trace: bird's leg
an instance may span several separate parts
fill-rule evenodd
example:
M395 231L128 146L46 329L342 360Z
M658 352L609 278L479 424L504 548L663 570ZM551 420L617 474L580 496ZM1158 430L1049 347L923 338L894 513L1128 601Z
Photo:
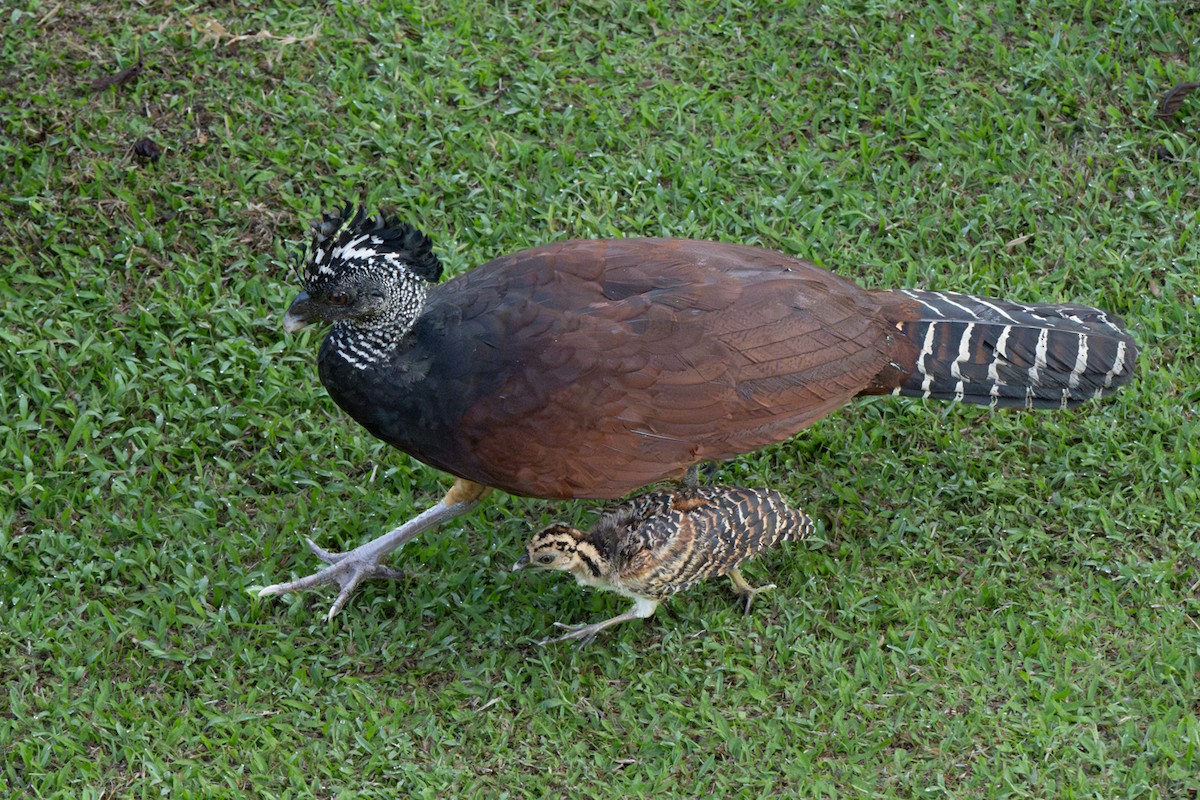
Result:
M735 567L728 572L727 574L731 581L737 594L744 599L744 614L748 615L749 613L752 601L755 595L761 592L767 591L775 588L775 584L770 584L756 588L750 585L740 573L740 569Z
M709 461L695 463L682 473L677 473L678 477L673 479L683 488L693 490L699 488L702 476L706 481L710 479L716 474L718 467L718 462Z
M540 640L538 644L542 646L574 639L580 640L580 645L585 645L592 641L598 632L608 627L630 620L647 618L653 615L659 602L648 598L636 597L634 605L629 611L598 623L584 625L572 626L559 622L554 623L555 627L566 629L568 632L562 636Z
M280 595L303 590L329 583L338 583L341 589L326 617L330 621L344 606L351 595L363 581L374 578L394 579L403 574L380 563L384 558L420 533L471 510L490 492L491 488L458 478L454 485L438 503L396 528L348 552L338 553L324 550L310 540L306 540L313 553L330 566L308 576L294 581L268 586L259 591L259 596Z

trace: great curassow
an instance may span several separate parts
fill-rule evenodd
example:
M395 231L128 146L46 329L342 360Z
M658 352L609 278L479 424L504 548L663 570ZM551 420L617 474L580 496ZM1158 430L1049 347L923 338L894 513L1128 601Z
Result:
M313 552L330 566L305 578L262 588L260 595L284 594L335 581L342 588L327 617L334 617L363 579L397 575L380 561L415 535L473 508L492 488L539 498L618 498L656 481L680 476L698 462L726 459L785 439L860 395L885 393L1023 408L1069 408L1113 392L1131 378L1137 347L1116 317L1084 305L1032 305L942 291L865 289L808 262L762 248L724 242L639 238L558 242L503 256L438 285L441 267L428 238L412 226L347 208L321 219L303 264L303 290L286 311L283 328L291 333L310 323L332 324L318 357L320 379L335 402L376 437L458 479L442 500L396 529L346 553L330 553L309 542Z
M659 603L705 579L728 575L748 614L753 596L774 586L753 587L741 576L740 565L777 543L806 537L814 530L811 518L789 506L777 491L730 487L703 487L686 485L672 491L650 492L627 501L606 514L586 533L563 523L553 524L533 536L526 545L526 552L513 566L513 570L531 568L571 572L579 584L614 591L635 601L631 610L598 623L576 626L554 623L568 633L538 642L543 645L571 639L590 641L599 631L621 622L652 616Z

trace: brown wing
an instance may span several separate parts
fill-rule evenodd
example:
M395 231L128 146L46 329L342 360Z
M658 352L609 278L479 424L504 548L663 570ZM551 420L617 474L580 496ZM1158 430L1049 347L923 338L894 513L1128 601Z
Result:
M697 461L727 458L778 441L830 413L869 385L890 360L897 345L893 320L909 302L892 294L871 292L805 262L763 249L718 242L632 239L559 243L495 260L458 280L457 294L473 304L463 315L490 320L502 303L505 322L481 333L482 345L507 363L501 386L475 400L459 423L458 436L470 445L476 477L511 492L549 497L614 497L680 472Z

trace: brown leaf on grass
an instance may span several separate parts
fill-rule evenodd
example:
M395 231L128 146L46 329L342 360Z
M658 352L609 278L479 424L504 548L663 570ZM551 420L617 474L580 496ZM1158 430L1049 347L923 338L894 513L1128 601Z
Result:
M1200 87L1200 82L1185 82L1175 86L1164 94L1161 99L1155 116L1161 119L1166 119L1171 117L1177 112L1186 96L1194 90Z
M98 92L113 86L117 86L126 84L136 80L143 70L143 62L140 52L136 64L115 74L98 78L90 82L89 86L93 91Z
M134 143L132 150L139 157L153 162L158 160L162 154L161 148L149 138L143 138Z

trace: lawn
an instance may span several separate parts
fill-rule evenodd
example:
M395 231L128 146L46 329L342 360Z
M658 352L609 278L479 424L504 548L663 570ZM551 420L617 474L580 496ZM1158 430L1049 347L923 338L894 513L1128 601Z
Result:
M1196 797L1200 790L1200 361L1200 92L1158 119L1159 97L1180 82L1200 80L1200 15L1191 4L1158 0L953 3L900 1L591 3L13 2L5 4L0 52L0 371L0 796L36 798L749 797ZM556 620L590 622L624 609L622 599L579 589L567 576L508 572L530 532L556 518L584 525L598 506L502 496L392 556L407 579L369 584L328 624L329 590L262 600L251 590L315 568L302 537L346 550L432 504L450 480L372 439L333 405L315 375L320 331L280 331L308 221L345 199L386 204L428 231L450 275L526 246L573 237L660 235L750 242L805 257L873 288L908 286L1097 305L1124 316L1142 347L1136 380L1114 399L1071 412L1027 414L880 397L853 404L788 441L720 466L718 480L776 488L819 520L817 537L764 554L746 577L779 585L745 617L724 582L708 583L585 647L535 645Z

